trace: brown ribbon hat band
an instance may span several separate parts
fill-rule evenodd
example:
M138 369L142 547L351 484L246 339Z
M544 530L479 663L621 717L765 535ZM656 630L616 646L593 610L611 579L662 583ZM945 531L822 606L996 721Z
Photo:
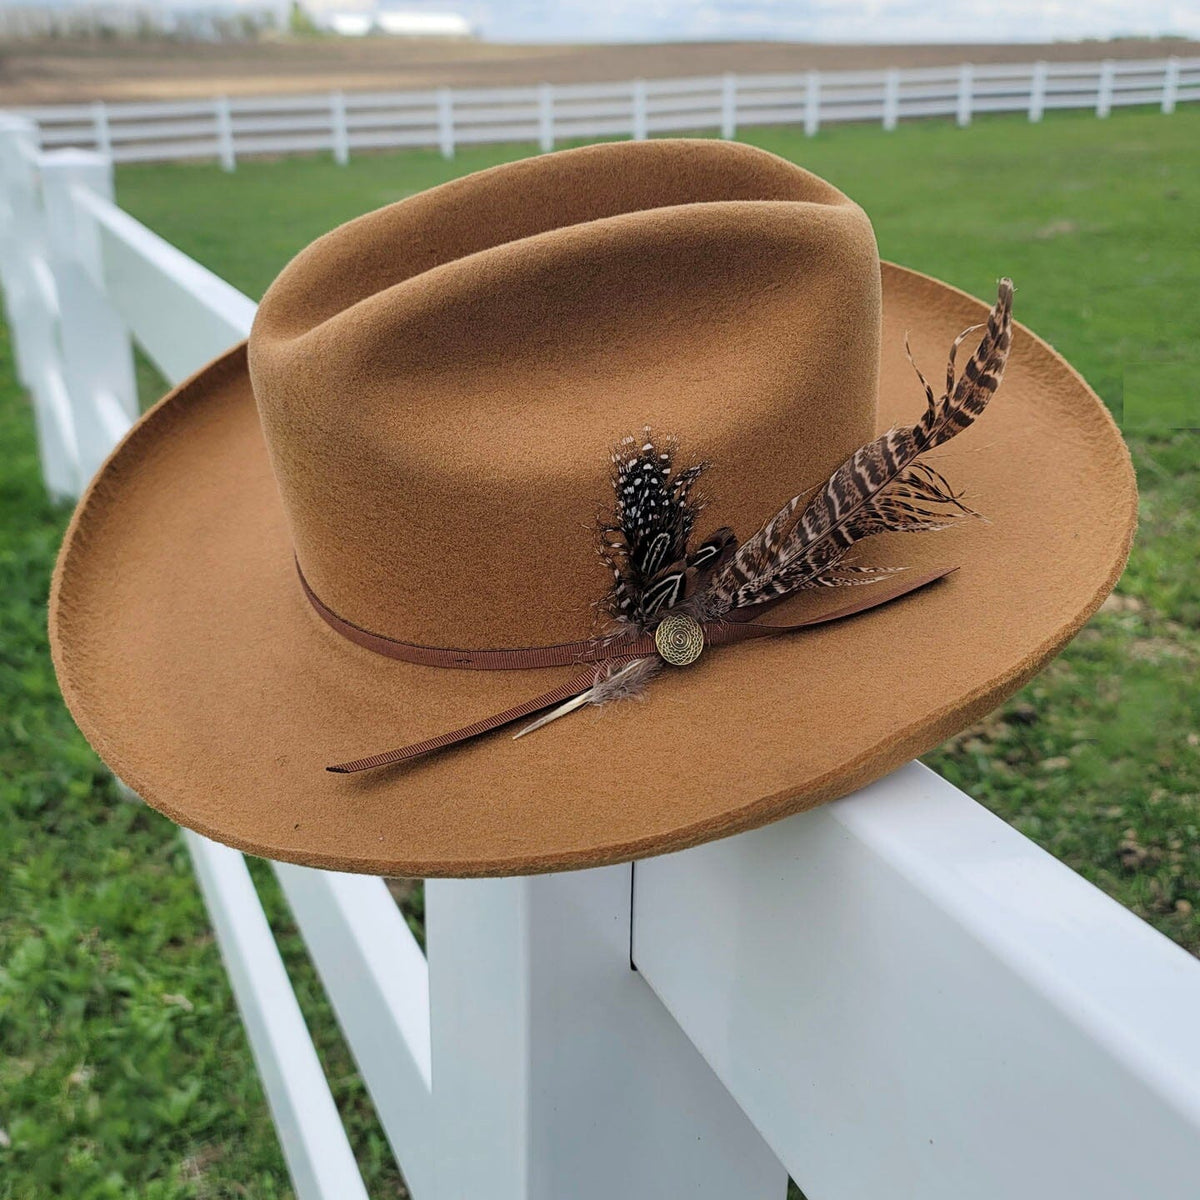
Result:
M775 637L849 618L881 606L923 588L955 572L956 566L892 578L869 586L861 598L829 612L781 625L765 624L744 618L696 622L686 618L700 635L699 647L684 658L674 655L660 633L672 623L670 614L659 624L657 633L603 637L548 646L491 650L473 650L420 646L367 631L337 615L316 595L297 563L297 571L303 592L318 615L338 633L355 644L389 658L424 666L474 670L517 670L588 664L590 668L563 684L522 703L458 729L413 744L327 767L328 772L349 774L397 764L479 737L516 721L579 698L595 686L601 676L653 655L672 665L686 665L698 659L700 650L761 638ZM756 607L766 611L770 602Z

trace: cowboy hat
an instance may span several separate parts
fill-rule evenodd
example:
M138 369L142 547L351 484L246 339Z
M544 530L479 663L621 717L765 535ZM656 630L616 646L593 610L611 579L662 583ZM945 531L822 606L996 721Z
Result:
M1009 320L1007 283L994 309L943 283L880 260L867 215L827 182L762 150L713 140L605 144L518 161L449 183L357 219L316 241L283 270L262 301L250 338L171 392L138 422L93 480L67 532L51 592L50 638L63 695L82 731L115 773L178 823L251 853L332 869L418 876L511 874L600 865L673 850L765 823L848 793L964 728L1024 683L1075 634L1119 578L1135 525L1136 493L1127 451L1107 411L1079 375L1042 340ZM822 522L813 495L847 528L838 487L876 487L873 454L927 450L870 528L869 557L829 555L806 572L779 565ZM939 398L904 360L937 366L963 330L984 322L978 348ZM658 674L637 703L582 704L590 692L636 661ZM520 740L512 723L566 700L579 710ZM740 634L767 606L784 635ZM793 495L792 516L763 530Z

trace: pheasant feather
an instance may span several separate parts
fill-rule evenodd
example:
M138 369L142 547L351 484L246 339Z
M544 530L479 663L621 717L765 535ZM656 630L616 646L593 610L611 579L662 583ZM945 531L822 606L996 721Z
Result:
M926 396L926 410L914 425L894 428L852 454L806 502L804 494L792 498L713 574L704 598L705 611L713 617L810 588L868 581L873 573L843 564L851 547L861 539L880 532L915 532L942 529L964 515L974 515L940 473L919 457L950 440L978 418L1001 382L1011 344L1012 283L1004 278L977 349L956 378L955 361L959 346L979 325L965 331L953 342L948 361L946 390L939 399L914 363Z

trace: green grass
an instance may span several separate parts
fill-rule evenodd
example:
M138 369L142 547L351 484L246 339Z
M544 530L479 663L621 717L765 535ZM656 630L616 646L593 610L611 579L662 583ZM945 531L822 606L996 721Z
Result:
M1016 120L983 121L966 132L937 122L913 123L886 135L874 128L839 128L808 141L793 131L761 131L750 139L828 176L869 209L885 255L987 296L1002 272L1018 280L1020 316L1071 358L1118 415L1129 370L1131 441L1142 490L1141 529L1119 592L1058 661L1003 710L928 758L949 778L1192 952L1200 952L1200 581L1194 562L1200 541L1200 468L1196 435L1166 425L1200 426L1192 380L1200 334L1194 282L1200 274L1200 110L1167 117L1141 113L1059 116L1034 127ZM0 919L0 1197L283 1197L291 1191L246 1044L182 847L166 820L121 798L60 707L44 636L46 582L67 513L47 504L39 486L30 415L14 379L6 341L0 340L0 443L7 449L0 487L0 763L0 853L6 865ZM251 295L259 295L292 252L343 219L458 174L529 152L525 147L466 151L454 164L421 152L358 159L345 169L316 158L242 164L234 177L207 166L140 166L119 173L118 198L132 213ZM254 868L374 1196L401 1195L401 1184L268 871Z

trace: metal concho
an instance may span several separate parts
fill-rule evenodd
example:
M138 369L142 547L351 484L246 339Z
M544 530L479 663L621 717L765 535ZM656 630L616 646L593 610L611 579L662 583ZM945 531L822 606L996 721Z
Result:
M704 648L704 635L701 625L692 617L680 614L668 614L659 624L655 632L655 642L658 653L665 662L674 666L685 666L697 661Z

